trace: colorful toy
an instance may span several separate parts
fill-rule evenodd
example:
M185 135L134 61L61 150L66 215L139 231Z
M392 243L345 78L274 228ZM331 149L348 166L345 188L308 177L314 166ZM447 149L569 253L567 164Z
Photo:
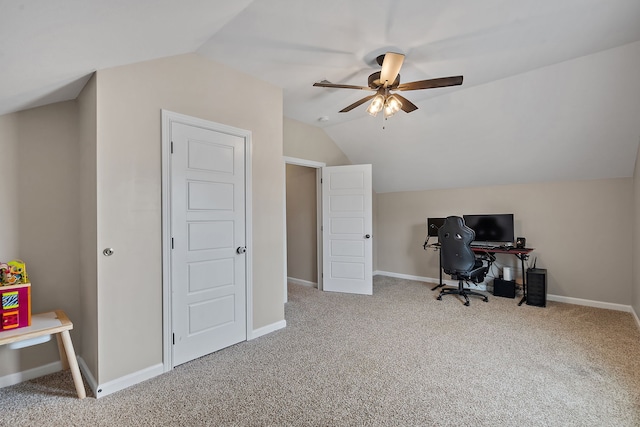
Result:
M5 279L4 279L6 275L9 270L9 268L8 264L4 263L0 263L0 286L3 286L5 283Z
M12 329L31 325L31 285L27 283L25 284L19 284L0 287L0 330Z
M24 262L20 260L14 260L4 264L5 263L0 264L0 280L3 286L29 283L27 274L26 270L26 266Z

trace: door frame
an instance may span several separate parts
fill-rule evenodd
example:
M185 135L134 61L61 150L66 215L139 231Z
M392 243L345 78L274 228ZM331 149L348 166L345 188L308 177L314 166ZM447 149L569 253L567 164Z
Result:
M244 138L245 144L245 241L247 250L245 254L246 258L245 273L246 299L245 303L246 315L246 340L253 339L253 318L252 231L252 135L250 131L162 109L161 114L161 145L162 179L161 197L162 209L162 313L163 321L162 331L163 341L163 371L167 372L173 370L172 345L172 308L171 291L172 287L171 276L171 156L171 131L172 123L178 123L203 128Z
M288 299L287 294L287 281L288 277L287 272L287 252L288 254L287 242L286 193L286 165L289 164L313 168L316 169L316 203L317 213L316 211L317 226L316 230L317 236L317 285L319 290L323 289L322 279L323 263L322 221L322 188L321 184L322 172L322 168L326 166L326 163L298 158L283 156L285 173L284 192L285 195L284 200L284 268L285 275L284 280L284 302L286 303Z

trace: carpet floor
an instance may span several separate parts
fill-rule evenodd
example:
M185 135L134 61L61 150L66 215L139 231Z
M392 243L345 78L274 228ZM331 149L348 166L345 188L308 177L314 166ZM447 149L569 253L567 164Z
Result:
M289 301L285 306L286 328L176 367L173 371L102 398L77 399L69 372L60 372L0 390L0 426L163 426L612 426L640 426L640 331L630 313L551 302L545 308L517 305L517 300L490 296L488 304L475 297L468 308L455 296L446 296L439 302L427 283L375 276L373 297L322 292L313 288L289 284Z

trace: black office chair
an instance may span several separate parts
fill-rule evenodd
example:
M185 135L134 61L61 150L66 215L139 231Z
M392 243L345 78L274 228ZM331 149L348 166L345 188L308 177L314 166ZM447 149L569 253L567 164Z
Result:
M477 283L482 282L488 270L488 266L485 266L482 260L477 259L470 246L475 237L475 232L470 228L465 225L464 221L461 217L453 216L448 216L443 225L438 231L439 242L441 245L442 267L445 273L458 280L458 288L444 288L436 299L441 300L443 295L452 294L464 296L465 301L464 305L469 306L469 295L480 296L487 303L488 297L482 293L476 292L464 287L464 283L472 282Z

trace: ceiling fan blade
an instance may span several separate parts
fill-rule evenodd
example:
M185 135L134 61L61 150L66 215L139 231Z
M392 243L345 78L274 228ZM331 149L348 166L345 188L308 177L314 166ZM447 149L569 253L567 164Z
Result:
M385 54L383 62L381 71L380 80L383 86L391 86L395 81L402 65L405 57L403 54L389 52Z
M401 109L407 113L409 113L418 109L418 107L410 101L404 97L396 93L392 94L401 101L402 105Z
M369 90L374 90L369 87L351 85L335 84L331 83L327 81L322 81L324 82L318 82L313 84L313 86L318 87L337 88L348 89Z
M408 90L415 90L435 88L446 87L450 86L461 85L463 81L463 76L453 76L451 77L440 78L425 80L417 81L400 84L396 89L401 91Z
M365 97L359 100L339 111L340 113L347 112L348 112L357 107L370 100L376 96L377 95L373 95Z

